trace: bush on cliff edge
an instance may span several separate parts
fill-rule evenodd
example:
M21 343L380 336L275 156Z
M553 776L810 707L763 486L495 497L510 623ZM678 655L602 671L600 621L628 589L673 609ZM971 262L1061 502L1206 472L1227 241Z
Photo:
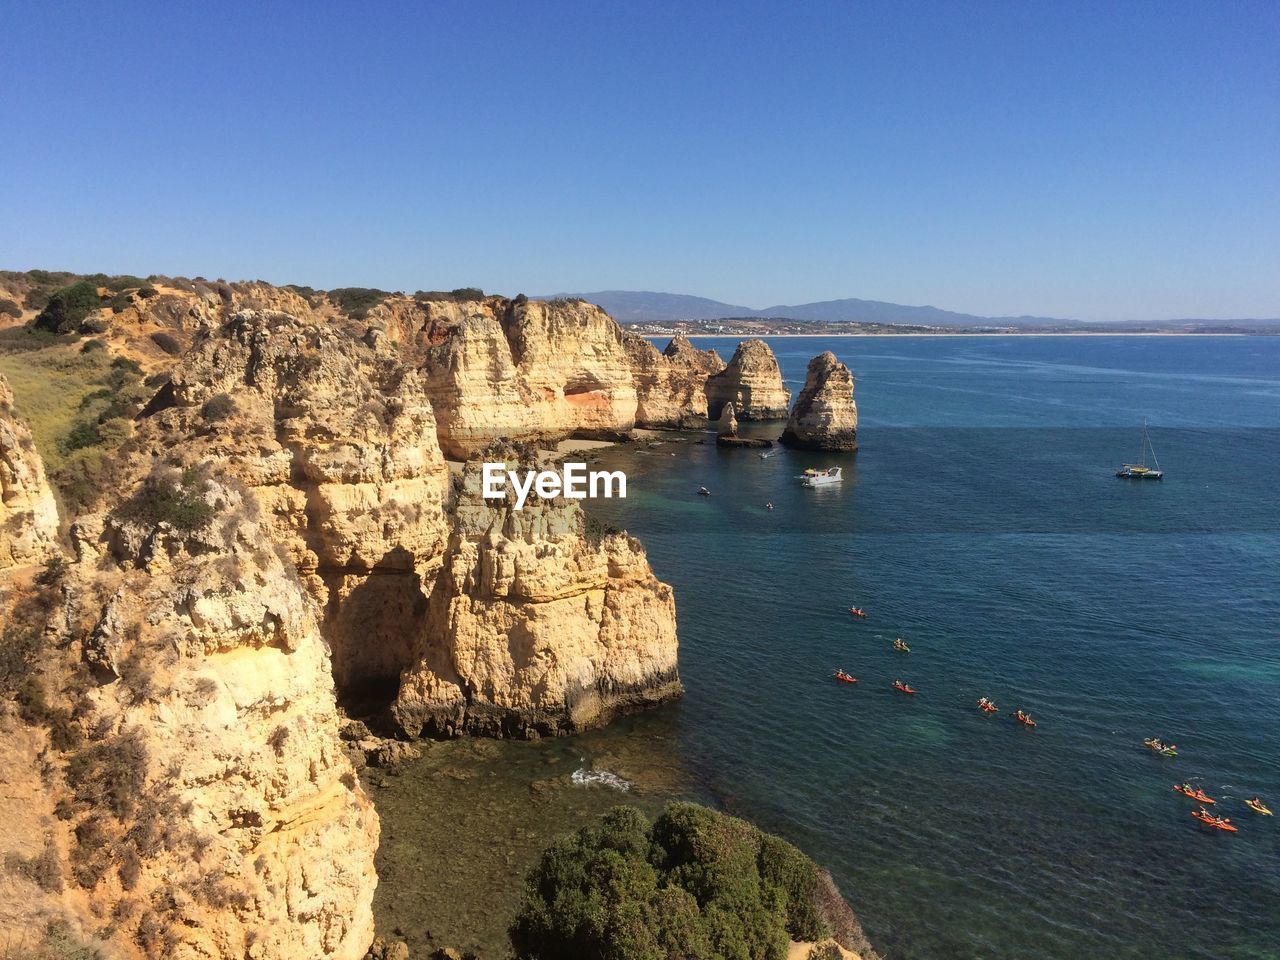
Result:
M519 960L667 960L672 957L738 960L783 960L790 939L816 940L830 933L814 907L819 875L815 864L788 843L764 834L749 823L693 804L672 804L652 824L635 808L617 807L600 824L554 842L528 877L524 902L509 932Z

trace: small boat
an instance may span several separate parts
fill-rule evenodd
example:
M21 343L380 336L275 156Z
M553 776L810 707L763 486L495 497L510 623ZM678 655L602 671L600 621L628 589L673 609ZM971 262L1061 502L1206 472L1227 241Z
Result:
M834 678L838 681L846 683L857 683L858 679L842 670L837 670L834 675Z
M858 607L849 607L848 612L854 617L862 619L867 619L867 614L863 609Z
M1136 464L1125 463L1116 473L1116 478L1161 480L1163 476L1150 441L1146 423L1144 420L1143 429L1143 442L1140 463ZM1154 467L1147 467L1147 455L1149 449Z
M776 451L766 451L759 454L759 458L763 460L768 459L772 457L776 454Z
M772 511L774 508L774 504L771 502L767 502L765 506L767 510Z
M821 470L810 468L796 478L800 481L802 486L809 488L842 483L842 467L831 467Z
M710 496L710 491L704 486L700 486L698 490L698 494L704 496Z
M1173 790L1187 797L1204 804L1215 805L1216 801L1210 797L1201 789L1191 787L1188 783L1174 784Z
M1259 798L1255 797L1244 801L1247 807L1257 813L1268 816L1273 815L1272 811L1267 807L1262 802Z
M1163 756L1177 756L1176 744L1165 744L1158 738L1148 738L1144 740L1144 745L1155 752Z
M910 647L900 638L898 638L893 641L893 649L902 652L910 652Z
M1221 817L1215 817L1202 807L1199 810L1191 812L1193 817L1205 824L1227 832L1238 832L1238 828L1231 823L1229 818Z
M998 707L986 697L982 697L977 702L978 705L983 712L990 713L998 712Z
M899 680L895 680L892 685L894 689L909 695L915 695L916 691L908 685Z
M1015 719L1020 723L1031 728L1035 728L1037 725L1036 721L1029 715L1020 709L1015 712Z

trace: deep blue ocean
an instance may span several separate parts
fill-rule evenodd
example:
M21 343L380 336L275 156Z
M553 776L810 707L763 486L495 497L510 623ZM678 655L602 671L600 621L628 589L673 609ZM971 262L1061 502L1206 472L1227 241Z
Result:
M631 729L668 739L707 796L793 841L831 870L886 958L1252 958L1280 956L1280 818L1252 815L1240 800L1255 793L1280 810L1280 337L781 338L770 340L792 391L800 389L809 357L832 349L856 374L860 450L848 455L718 450L712 442L629 446L603 454L629 471L628 499L593 503L592 510L642 538L656 573L676 588L685 699ZM1241 829L1232 835L1205 828L1189 816L1196 805L1170 789L1185 778L1202 785ZM1166 478L1160 483L1117 480L1114 469L1139 455L1144 419ZM844 464L846 481L838 488L802 490L793 479L804 467ZM1141 744L1152 734L1178 743L1178 758L1158 758ZM993 697L1002 712L986 717L974 705L980 695ZM1035 731L1012 721L1018 706L1037 717ZM855 687L832 682L838 666L861 678ZM890 689L899 676L920 691L911 699ZM703 340L726 357L735 341ZM870 617L857 623L844 611L855 603ZM908 655L890 648L896 635L909 641Z

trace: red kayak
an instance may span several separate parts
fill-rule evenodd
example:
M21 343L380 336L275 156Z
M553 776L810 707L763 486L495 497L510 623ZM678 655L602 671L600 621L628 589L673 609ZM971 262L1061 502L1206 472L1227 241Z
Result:
M835 679L841 682L848 683L858 683L858 678L846 673L842 670L838 670L834 675Z
M915 695L916 691L906 684L900 681L894 681L893 686L894 689L909 695Z
M1173 789L1183 795L1204 804L1215 805L1216 801L1199 788L1191 788L1189 784L1174 784Z
M1017 721L1029 727L1033 728L1037 726L1036 722L1027 714L1020 710L1018 710L1015 715Z
M850 607L848 612L855 617L865 619L867 616L866 612L860 608L854 607Z
M1203 807L1198 810L1191 813L1193 817L1205 824L1227 832L1238 832L1238 828L1230 823L1229 818L1222 818L1216 817L1208 813Z
M990 713L998 712L998 707L988 699L984 698L977 702L982 711Z

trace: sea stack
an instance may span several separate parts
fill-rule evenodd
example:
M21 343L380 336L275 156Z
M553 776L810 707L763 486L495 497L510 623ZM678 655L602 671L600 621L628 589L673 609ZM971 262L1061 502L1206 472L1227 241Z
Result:
M854 383L851 371L828 350L813 358L809 363L804 387L798 396L779 442L795 448L815 450L856 450L857 410L853 395Z
M724 404L717 426L717 436L722 437L737 437L738 425L733 401Z
M741 342L725 370L708 378L706 388L709 418L718 418L725 403L734 402L738 419L752 421L786 419L791 394L784 385L776 359L771 349L763 340L753 339Z
M714 350L698 350L684 335L676 334L661 354L646 338L624 334L624 344L630 360L637 398L635 422L640 427L687 429L705 427L707 419L707 400L705 388L708 377L724 369L725 364Z

